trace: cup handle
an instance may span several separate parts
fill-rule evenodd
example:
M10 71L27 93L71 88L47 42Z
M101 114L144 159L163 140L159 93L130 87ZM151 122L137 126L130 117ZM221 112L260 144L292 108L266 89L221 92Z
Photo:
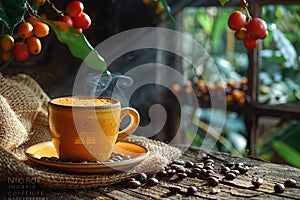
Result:
M131 134L136 130L138 126L140 121L140 117L138 112L133 108L129 107L126 107L121 109L120 121L122 121L125 116L129 115L131 119L129 125L118 133L118 137L116 142L122 141L124 139Z

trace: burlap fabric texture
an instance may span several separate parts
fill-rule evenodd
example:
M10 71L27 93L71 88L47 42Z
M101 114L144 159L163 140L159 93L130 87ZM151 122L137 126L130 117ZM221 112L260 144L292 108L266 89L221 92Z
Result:
M0 72L0 181L6 181L10 178L22 177L29 178L33 177L41 187L57 188L68 189L68 188L75 189L95 187L100 186L104 186L118 182L137 173L145 170L147 171L156 170L167 164L173 159L178 157L182 154L179 149L158 141L148 139L144 137L132 136L127 139L131 142L145 146L150 152L150 156L140 164L129 171L125 172L106 173L98 174L73 174L55 170L35 165L28 161L25 156L24 150L31 145L51 140L48 127L47 108L49 98L39 85L34 80L28 76L23 74L8 78L3 76Z

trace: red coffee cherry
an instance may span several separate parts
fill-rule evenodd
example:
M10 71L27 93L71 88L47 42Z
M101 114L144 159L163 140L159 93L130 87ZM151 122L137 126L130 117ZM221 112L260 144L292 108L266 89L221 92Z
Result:
M73 20L69 15L65 15L61 17L60 16L59 21L61 21L67 23L69 26L73 28L74 26Z
M233 11L235 12L232 12L228 19L228 27L233 30L237 31L244 27L246 21L246 17L242 12L238 11Z
M82 12L84 8L83 4L79 1L74 1L72 2L71 2L67 5L66 10L66 14L70 16L70 17L74 17L81 13Z
M255 38L251 36L247 36L244 40L244 46L248 49L255 49L258 45L258 40Z
M247 29L247 34L253 37L259 38L264 36L265 35L267 30L267 26L265 21L259 18L253 18L245 25L246 31Z
M22 42L17 42L14 46L12 50L12 54L15 60L19 61L21 61L19 62L24 61L28 59L30 53L29 50L28 45L27 47L26 43Z
M91 24L91 20L89 16L90 15L85 14L87 13L82 12L81 13L74 17L73 18L74 28L76 29L80 29L80 28L84 29L88 29Z

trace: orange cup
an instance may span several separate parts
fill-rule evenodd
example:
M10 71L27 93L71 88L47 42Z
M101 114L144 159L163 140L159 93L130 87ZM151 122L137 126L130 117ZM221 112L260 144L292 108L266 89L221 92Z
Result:
M52 99L48 105L49 117L48 115L50 131L53 143L60 159L64 160L79 161L90 161L95 160L103 162L109 159L113 150L115 143L122 140L134 132L138 126L140 117L138 113L135 109L129 107L121 108L120 102L116 99L104 97L81 97L71 96L69 97L63 97ZM125 116L130 116L131 120L127 127L120 131L120 123Z

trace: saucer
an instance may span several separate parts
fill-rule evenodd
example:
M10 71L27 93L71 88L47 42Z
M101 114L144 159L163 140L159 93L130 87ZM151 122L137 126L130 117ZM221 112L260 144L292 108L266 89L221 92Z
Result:
M140 145L128 142L117 142L113 150L114 153L118 153L130 156L130 159L126 160L111 162L79 162L52 161L50 160L40 159L43 157L58 157L56 151L52 142L48 140L48 142L39 143L31 146L25 150L25 154L28 159L33 162L44 166L70 172L85 173L94 173L109 172L116 171L127 170L140 163L150 155L149 151L144 147Z

